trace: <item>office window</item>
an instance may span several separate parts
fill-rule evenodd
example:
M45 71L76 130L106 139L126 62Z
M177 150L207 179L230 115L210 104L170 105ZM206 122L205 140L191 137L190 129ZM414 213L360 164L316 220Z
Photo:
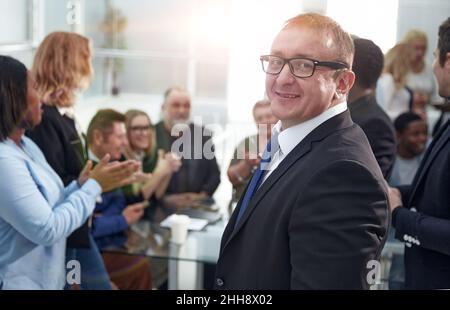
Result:
M93 40L95 51L94 58L95 68L97 72L95 84L89 94L113 94L113 89L125 93L161 94L169 87L175 85L186 86L193 96L204 96L226 99L229 50L229 39L228 28L232 1L228 0L209 1L189 0L142 1L138 0L100 0L96 1L85 1L84 14L84 33Z
M0 0L0 12L4 12L3 13L0 19L0 35L0 45L23 43L29 41L31 36L30 31L30 14L31 14L29 5L32 1L28 0L16 0L12 1L8 0Z
M42 4L43 12L39 12L43 15L44 31L44 35L48 34L55 31L72 31L72 25L68 22L71 22L69 16L68 16L74 8L70 5L78 2L74 1L66 0L44 0ZM76 14L81 15L81 11L77 11ZM95 1L85 1L88 2L97 2ZM81 18L78 15L77 18Z
M108 94L115 92L120 93L143 94L153 94L162 95L169 85L185 85L187 74L187 62L184 60L172 60L152 58L143 59L104 57L95 57L93 63L95 74L93 82L86 95L89 96L98 96Z

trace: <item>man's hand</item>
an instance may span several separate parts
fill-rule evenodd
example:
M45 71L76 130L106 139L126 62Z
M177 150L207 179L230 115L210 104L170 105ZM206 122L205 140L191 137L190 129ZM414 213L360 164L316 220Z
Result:
M169 152L164 155L164 158L168 161L172 172L176 172L181 168L182 164L180 159L179 156L174 153Z
M402 200L400 191L396 188L390 187L388 187L389 203L389 205L391 213L397 208L400 207L402 207Z
M116 161L109 164L110 157L107 153L101 160L90 172L89 177L97 181L101 187L103 192L107 192L119 187L121 187L128 184L133 183L135 179L133 174L139 170L141 165L140 162L133 160L129 160L121 162ZM86 168L82 170L84 171L90 167L89 166Z
M174 194L168 195L164 197L164 204L175 212L183 210L188 208L191 207L194 202L196 198L196 194L192 193L181 193L179 194Z
M251 153L246 152L245 155L245 159L244 159L246 164L252 169L255 167L257 167L260 163L261 157L260 159L259 155L249 154Z
M139 219L143 216L145 204L144 202L139 202L141 203L137 203L130 205L129 205L123 210L122 214L125 218L129 226L139 221Z

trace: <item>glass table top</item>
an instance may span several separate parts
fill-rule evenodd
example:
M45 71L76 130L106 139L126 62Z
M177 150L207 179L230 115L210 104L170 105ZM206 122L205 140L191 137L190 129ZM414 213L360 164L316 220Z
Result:
M158 258L208 263L216 263L219 255L220 245L221 238L226 225L226 220L221 220L213 224L209 224L202 231L189 231L186 241L182 244L177 244L170 241L170 229L164 228L157 223L153 223L143 220L132 226L129 232L126 247L122 249L108 249L107 252L115 252L126 253L132 255L141 255Z

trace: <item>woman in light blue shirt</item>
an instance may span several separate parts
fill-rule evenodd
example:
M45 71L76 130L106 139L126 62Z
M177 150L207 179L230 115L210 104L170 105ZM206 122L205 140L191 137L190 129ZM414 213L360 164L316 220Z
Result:
M38 124L41 119L41 105L34 86L34 81L23 64L10 57L0 55L0 289L62 289L66 280L65 257L66 237L84 222L93 211L96 199L103 190L108 191L130 181L129 177L138 169L139 164L131 161L123 163L108 163L109 158L108 154L93 170L90 161L84 168L78 179L65 188L61 180L48 164L39 148L29 139L23 135L25 130Z

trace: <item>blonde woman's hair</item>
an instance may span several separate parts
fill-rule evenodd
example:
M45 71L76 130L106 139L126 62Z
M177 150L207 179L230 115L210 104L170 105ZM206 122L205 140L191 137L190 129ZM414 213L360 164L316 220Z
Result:
M62 107L73 106L76 92L85 90L89 85L93 75L93 71L91 61L91 49L89 39L76 33L66 32L54 32L45 37L37 50L34 59L32 71L37 84L39 94L46 104Z
M147 113L141 110L132 109L125 112L125 122L127 133L129 143L125 150L125 156L129 159L134 159L133 153L136 153L133 149L132 142L130 138L131 126L133 120L138 116L145 116L148 120L151 127L149 134L149 144L148 148L144 151L147 156L151 156L154 152L156 145L156 135L155 131L152 126L151 120Z
M426 44L427 46L428 44L428 39L426 33L420 30L416 29L411 29L406 33L401 41L403 43L411 44L413 41L418 40L424 41Z
M406 85L406 76L410 70L410 61L412 52L409 45L405 43L398 43L393 47L385 54L384 61L384 67L383 72L391 74L394 80L396 88L399 89Z

